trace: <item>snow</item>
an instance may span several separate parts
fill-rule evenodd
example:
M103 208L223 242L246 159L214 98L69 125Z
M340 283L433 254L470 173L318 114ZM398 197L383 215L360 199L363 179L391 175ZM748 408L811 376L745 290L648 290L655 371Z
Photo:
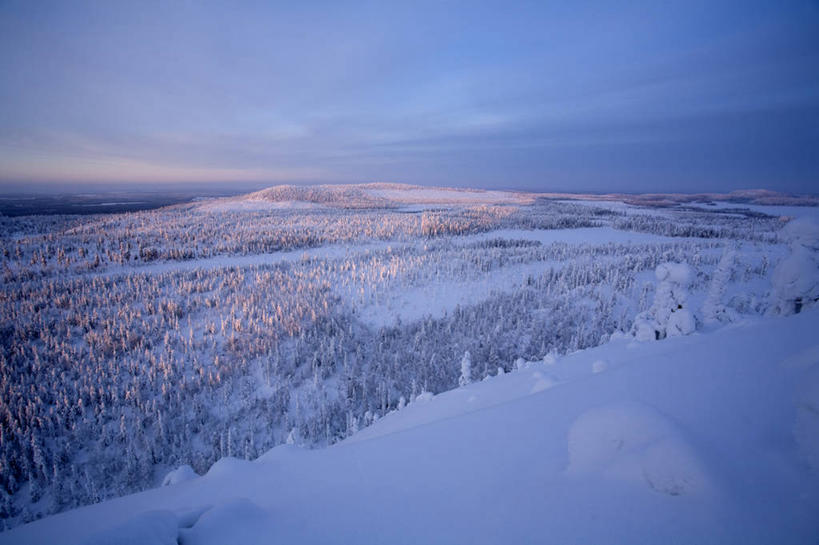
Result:
M608 210L617 213L628 215L638 215L674 218L674 213L681 207L687 210L699 211L707 213L719 213L726 216L734 216L734 211L744 210L776 217L791 218L812 218L819 221L819 207L813 206L766 205L727 201L714 201L707 204L682 202L670 207L656 207L631 204L618 200L605 200L566 199L558 201L569 204L575 204Z
M651 308L637 315L633 327L633 333L635 338L640 341L658 340L671 336L689 335L695 331L696 325L694 316L687 302L688 296L687 288L690 284L694 274L690 266L684 263L672 263L668 262L659 264L655 270L655 276L658 282Z
M775 311L787 314L795 311L795 301L799 300L801 304L809 304L819 299L819 253L800 244L794 244L790 255L779 263L774 270L772 277L772 301Z
M399 321L407 323L429 316L440 317L460 306L477 303L490 297L493 293L511 290L521 285L530 277L536 277L557 264L541 262L534 262L518 265L510 266L488 272L473 280L443 280L415 287L407 287L391 290L384 294L378 302L363 307L359 313L361 320L372 328L392 325ZM352 300L352 296L347 297Z
M599 373L603 372L608 368L608 364L603 360L596 360L596 361L592 363L592 372L595 373Z
M254 462L224 459L203 477L67 512L0 534L0 544L81 543L204 543L525 543L549 541L561 543L811 543L819 533L819 474L814 464L819 458L817 403L819 396L819 350L815 342L819 313L807 310L795 316L748 319L710 332L644 344L624 339L555 359L553 363L527 362L520 369L435 396L425 395L333 447L309 451L290 446L277 447ZM598 361L608 364L602 372L595 372Z
M275 519L274 514L261 508L246 498L236 498L205 512L190 529L180 529L180 545L224 545L230 543L244 544L263 543L269 543L265 536L275 531Z
M737 253L732 249L726 248L712 277L707 296L702 306L703 319L706 323L711 324L719 322L729 322L736 319L736 313L723 304L723 299L737 260Z
M562 203L579 205L608 210L617 213L628 215L638 215L664 217L672 217L672 212L666 208L634 205L616 200L596 200L574 199L557 200Z
M592 227L588 228L560 229L537 229L533 230L519 229L500 229L478 234L457 237L456 242L460 244L464 244L497 239L535 241L546 245L555 243L604 245L609 244L647 244L651 243L676 242L687 239L679 237L669 237L648 233L618 230L611 227Z
M180 261L157 262L146 265L111 266L99 275L110 276L128 273L160 274L169 272L242 267L290 262L314 258L323 259L339 259L362 253L373 252L389 248L400 248L406 244L373 240L347 244L330 244L313 248L290 250L270 253L226 256ZM479 234L454 237L453 243L460 245L495 239L536 241L545 245L556 243L605 245L611 243L616 244L678 242L683 239L643 233L617 230L609 227L591 228L544 230L500 229ZM525 270L515 276L525 279L533 270ZM454 308L455 304L446 305L448 309ZM443 286L447 292L452 286ZM487 283L494 284L494 278Z
M815 206L794 206L772 205L763 205L722 201L718 201L709 206L704 210L718 209L746 209L751 211L778 217L793 218L808 218L819 219L819 207Z
M361 320L370 327L375 329L400 322L407 323L429 316L439 318L461 306L478 303L491 297L493 293L509 292L522 285L531 278L535 278L552 268L560 268L560 263L536 261L500 268L485 272L475 279L459 279L439 278L434 282L412 287L405 286L382 293L377 302L362 305L358 313ZM609 227L542 230L500 229L478 234L453 237L451 243L461 246L489 240L534 241L546 245L559 243L574 245L603 246L610 244L656 244L668 242L679 242L685 239L635 232L617 230ZM339 295L344 296L351 305L356 305L355 289L352 293L339 290Z
M185 464L169 472L164 478L162 482L162 486L168 486L173 485L193 479L198 478L199 476L190 465Z
M503 191L487 190L461 190L446 188L425 188L409 186L405 188L385 189L366 189L365 192L371 196L386 199L390 201L399 203L458 204L519 204L531 202L531 195Z
M320 204L302 201L273 201L258 199L234 198L209 200L197 205L198 209L212 213L235 212L254 212L276 210L291 210L295 209L302 210L327 208Z
M674 424L651 407L637 403L616 403L588 410L579 416L570 427L568 436L569 474L582 475L597 474L607 479L613 479L648 485L652 490L673 496L702 493L708 488L709 479L697 455Z
M798 244L815 250L819 248L819 220L811 217L803 217L789 221L781 231L780 234L784 240L789 241L793 244Z
M34 467L14 477L13 496L0 496L0 527L158 484L162 488L60 515L10 533L9 542L120 542L125 534L145 543L272 542L478 542L586 541L659 542L707 535L715 541L787 542L816 531L805 514L817 507L816 474L819 469L819 348L811 340L817 325L811 306L819 276L817 224L808 218L774 220L729 213L695 239L599 228L528 230L527 225L573 225L573 221L534 221L559 209L569 210L586 224L608 223L658 233L700 233L672 228L676 219L706 217L685 207L662 209L663 218L610 216L579 207L508 206L456 209L503 196L474 192L371 186L366 190L393 191L402 211L440 208L441 232L469 231L472 235L418 237L422 217L398 212L386 199L352 190L308 197L330 204L322 211L220 216L222 212L300 207L299 191L278 191L281 201L242 199L206 203L215 213L184 217L194 205L180 205L166 230L162 215L132 215L102 223L131 249L104 241L101 228L85 227L53 247L40 233L23 242L19 257L9 251L6 328L14 332L15 412L34 435L12 434L4 455L14 468ZM68 379L54 410L50 405L48 369L81 363L82 390ZM56 454L65 426L52 420L76 406L88 408L66 453ZM257 224L256 218L273 218L282 223L314 216L301 227L317 235L291 239ZM166 261L139 266L129 257L144 245ZM147 368L149 379L122 390L113 376L129 379ZM29 401L35 401L55 432L44 436ZM137 401L130 411L98 413L96 407L116 407L123 398ZM346 206L362 207L364 219L349 229ZM202 217L220 245L195 236ZM254 457L285 439L288 445L269 450L254 462L225 456ZM56 325L67 341L58 345L46 324ZM250 255L244 253L301 245L297 250ZM330 448L306 452L295 445L328 445L346 439ZM66 271L63 250L79 259ZM801 534L777 534L776 528L796 528ZM566 354L607 340L605 347ZM46 233L46 224L18 228ZM391 221L396 229L374 229ZM197 250L178 253L193 242Z
M661 282L669 282L684 287L688 286L692 280L693 272L688 264L680 263L664 263L657 266L655 273L657 280Z
M693 313L689 310L684 308L676 310L669 316L666 328L666 334L669 336L675 336L688 335L694 332L696 327L695 319Z
M179 522L177 516L169 511L148 511L136 515L122 523L100 531L90 536L88 540L82 541L83 545L178 545Z
M810 361L812 366L797 391L797 414L794 429L794 434L799 454L812 469L819 474L819 368L816 364L819 360L819 344L799 355L802 362Z
M388 248L396 245L381 241L368 241L355 244L331 244L310 248L258 254L223 256L182 261L162 261L145 265L111 266L104 272L98 274L101 276L112 276L136 273L152 274L237 267L247 267L313 259L338 259Z

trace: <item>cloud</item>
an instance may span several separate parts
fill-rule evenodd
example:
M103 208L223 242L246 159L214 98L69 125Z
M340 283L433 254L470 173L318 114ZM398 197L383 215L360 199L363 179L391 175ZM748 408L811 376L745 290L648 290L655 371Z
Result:
M721 190L742 182L782 189L804 188L819 170L819 159L806 158L815 145L819 97L819 16L813 11L772 3L716 4L696 1L675 3L582 2L570 8L540 3L512 7L496 2L329 5L320 10L297 6L258 5L252 10L235 10L226 5L159 4L37 7L9 2L0 16L0 179L201 179L384 180L481 185L575 183L578 190L614 183L610 190L626 190L661 180L677 191L706 182Z

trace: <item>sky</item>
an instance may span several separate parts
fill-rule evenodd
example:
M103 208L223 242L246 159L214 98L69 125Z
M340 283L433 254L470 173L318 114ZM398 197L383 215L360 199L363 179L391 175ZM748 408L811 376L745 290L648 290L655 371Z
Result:
M723 1L423 2L207 2L61 2L0 1L0 189L41 185L58 188L85 182L113 188L123 184L218 182L241 184L386 182L548 191L621 192L691 192L759 188L819 194L819 0Z

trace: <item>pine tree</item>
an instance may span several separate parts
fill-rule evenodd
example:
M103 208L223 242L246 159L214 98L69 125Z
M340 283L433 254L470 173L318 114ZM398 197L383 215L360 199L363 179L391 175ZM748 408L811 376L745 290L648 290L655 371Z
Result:
M461 370L459 380L459 386L464 387L472 382L472 366L471 355L469 351L466 351L463 356L461 360L460 368Z

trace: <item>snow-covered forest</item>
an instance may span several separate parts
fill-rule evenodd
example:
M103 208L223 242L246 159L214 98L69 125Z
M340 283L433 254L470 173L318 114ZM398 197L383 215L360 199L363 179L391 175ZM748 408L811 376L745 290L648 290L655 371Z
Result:
M285 442L312 448L336 443L415 401L519 368L526 362L541 361L628 337L649 341L716 328L744 317L798 312L818 299L816 208L757 206L734 202L691 202L669 206L636 206L610 201L571 200L516 193L422 189L405 186L366 185L304 188L280 187L238 198L199 201L150 211L114 215L0 217L2 284L0 291L0 530L67 509L158 486L169 470L186 464L201 475L223 456L252 459Z

